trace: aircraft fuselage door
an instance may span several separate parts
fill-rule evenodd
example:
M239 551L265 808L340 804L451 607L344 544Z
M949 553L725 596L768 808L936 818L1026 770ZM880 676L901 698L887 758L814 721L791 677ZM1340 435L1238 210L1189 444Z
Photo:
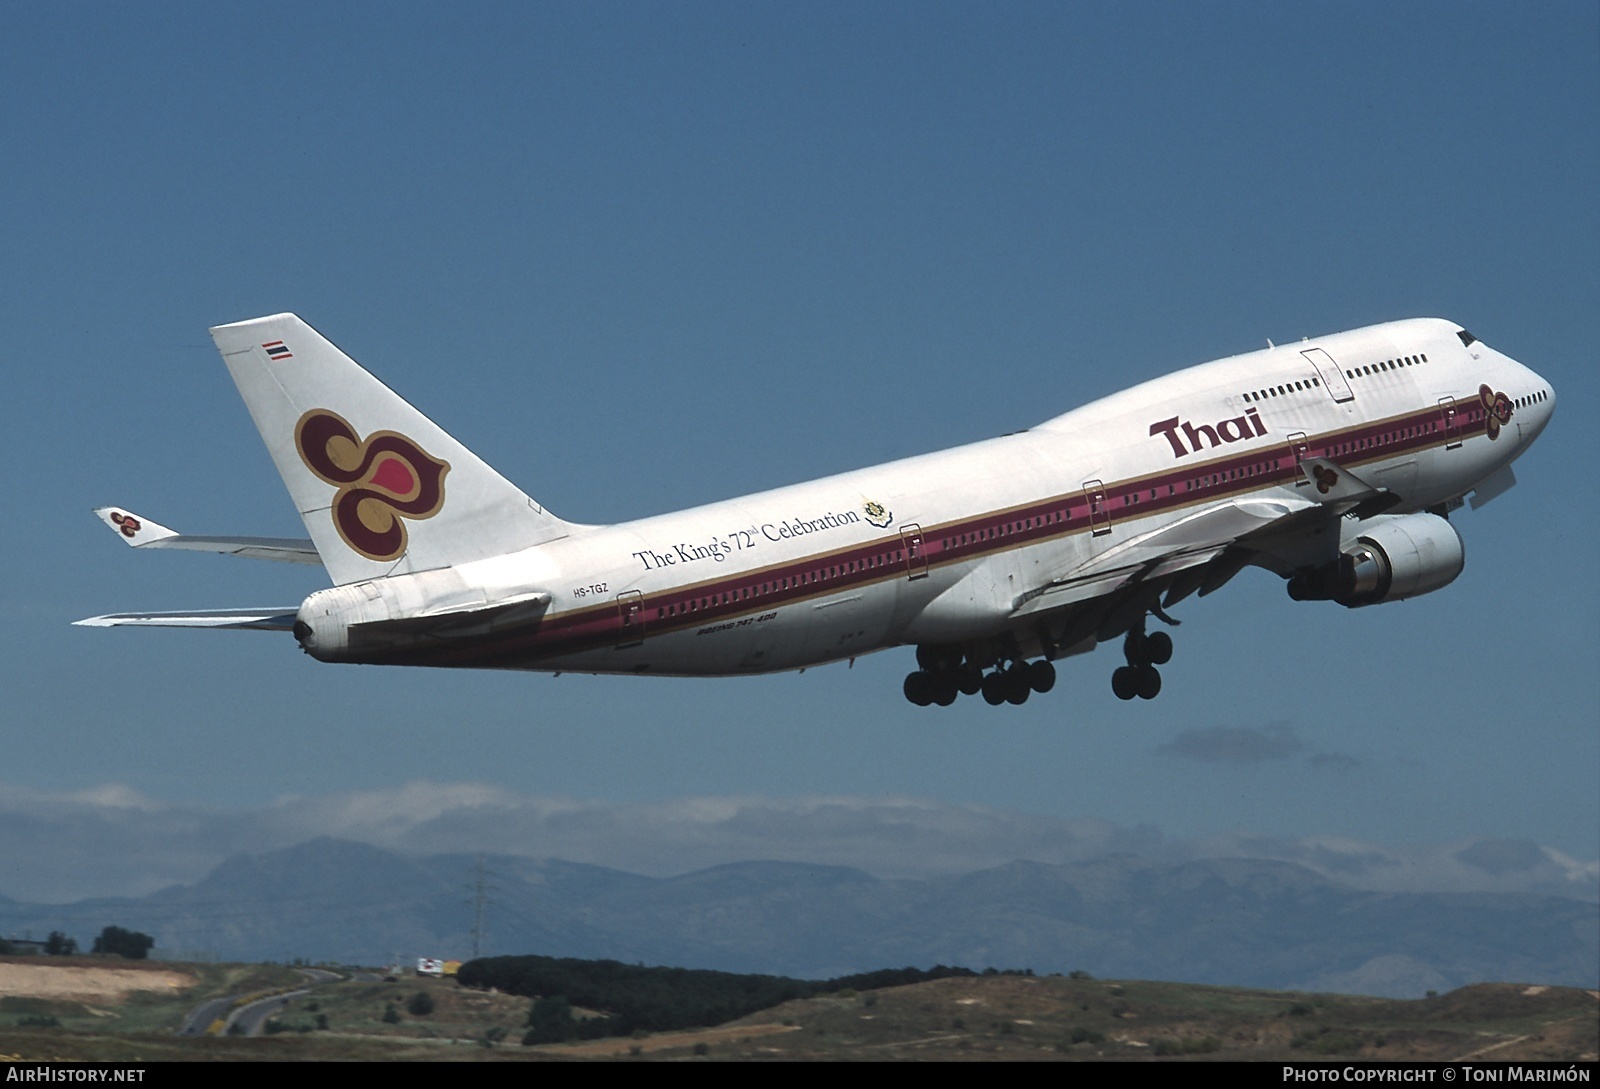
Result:
M1309 447L1306 432L1294 432L1288 436L1290 461L1297 473L1294 486L1300 487L1309 483L1309 478L1300 468L1300 463L1309 455Z
M1083 489L1087 504L1092 536L1100 536L1110 533L1112 528L1110 513L1107 503L1107 498L1103 482L1098 479L1084 482Z
M1354 394L1343 371L1338 364L1327 352L1320 348L1315 348L1300 352L1317 372L1323 386L1337 404L1354 400Z
M618 610L619 626L616 645L618 649L639 646L645 641L645 614L642 591L625 591L617 596L616 602Z
M927 577L929 573L927 559L924 549L924 539L919 523L906 523L901 526L900 533L905 552L906 566L909 581Z
M1446 438L1446 450L1458 448L1462 445L1460 425L1460 414L1455 397L1446 397L1439 400L1444 430Z

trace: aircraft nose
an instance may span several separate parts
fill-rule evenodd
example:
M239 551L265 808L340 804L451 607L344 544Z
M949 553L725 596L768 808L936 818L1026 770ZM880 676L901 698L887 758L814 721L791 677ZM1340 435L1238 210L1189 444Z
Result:
M1553 386L1541 379L1537 391L1526 415L1528 424L1522 429L1522 437L1525 442L1531 442L1544 430L1553 414L1556 403L1556 397Z
M1514 420L1518 426L1519 437L1523 444L1530 443L1540 435L1554 413L1556 397L1552 384L1525 365L1517 364L1522 380L1519 384L1525 392L1519 399L1520 403L1515 411Z

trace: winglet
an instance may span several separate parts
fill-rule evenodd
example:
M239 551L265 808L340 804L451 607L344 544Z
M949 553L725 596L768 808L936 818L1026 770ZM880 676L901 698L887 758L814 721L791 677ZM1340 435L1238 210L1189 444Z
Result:
M132 547L197 551L236 555L250 558L309 565L320 565L322 561L310 539L288 538L192 535L179 533L154 521L117 507L96 508L95 513Z
M154 521L117 507L101 507L93 512L132 547L140 547L158 541L179 536L177 532Z
M1361 519L1370 518L1391 508L1400 502L1401 497L1385 488L1375 487L1346 468L1326 458L1305 458L1298 463L1307 480L1314 484L1316 494L1309 496L1322 505L1332 507L1340 513L1350 513Z

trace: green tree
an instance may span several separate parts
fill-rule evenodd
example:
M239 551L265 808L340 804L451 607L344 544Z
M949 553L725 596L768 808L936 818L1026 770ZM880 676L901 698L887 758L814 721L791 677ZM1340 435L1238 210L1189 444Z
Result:
M55 956L69 956L77 953L78 949L76 941L59 931L52 931L47 938L45 945L45 954Z
M416 992L407 1002L407 1011L414 1016L425 1016L434 1012L435 1006L435 999L426 992Z
M528 1030L521 1041L525 1045L558 1042L570 1039L577 1035L577 1024L572 1015L570 1003L564 995L538 997L532 1004L527 1022Z
M139 960L146 959L149 951L154 946L154 939L148 935L116 926L106 926L95 940L92 949L94 954L117 955L128 959Z

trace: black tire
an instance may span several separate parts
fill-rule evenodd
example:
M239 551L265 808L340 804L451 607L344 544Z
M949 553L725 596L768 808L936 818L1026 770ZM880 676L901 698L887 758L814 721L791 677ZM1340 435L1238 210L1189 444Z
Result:
M983 674L981 670L970 665L962 667L956 674L958 690L965 695L975 695L981 691L983 679Z
M1162 684L1160 672L1152 666L1147 666L1138 671L1137 682L1137 694L1141 699L1148 700L1154 699L1160 693Z
M1006 702L1019 706L1025 703L1031 693L1027 663L1017 662L1004 672Z
M942 707L951 706L956 700L959 694L955 677L950 673L934 674L932 687L933 693L933 701Z
M1112 675L1112 686L1114 694L1120 699L1125 701L1133 699L1138 693L1138 670L1130 666L1116 668Z
M934 696L932 678L928 673L920 670L907 675L903 684L903 692L908 701L919 707L925 707L932 703Z
M1052 663L1044 658L1030 664L1028 668L1028 678L1029 684L1033 691L1042 694L1051 691L1056 682L1056 670Z
M1004 675L997 671L984 676L981 685L981 691L984 699L990 706L997 706L1005 702L1006 698L1004 679Z
M1151 665L1163 665L1168 663L1171 659L1173 651L1173 644L1170 636L1165 632L1158 631L1148 636L1145 642L1145 655Z

